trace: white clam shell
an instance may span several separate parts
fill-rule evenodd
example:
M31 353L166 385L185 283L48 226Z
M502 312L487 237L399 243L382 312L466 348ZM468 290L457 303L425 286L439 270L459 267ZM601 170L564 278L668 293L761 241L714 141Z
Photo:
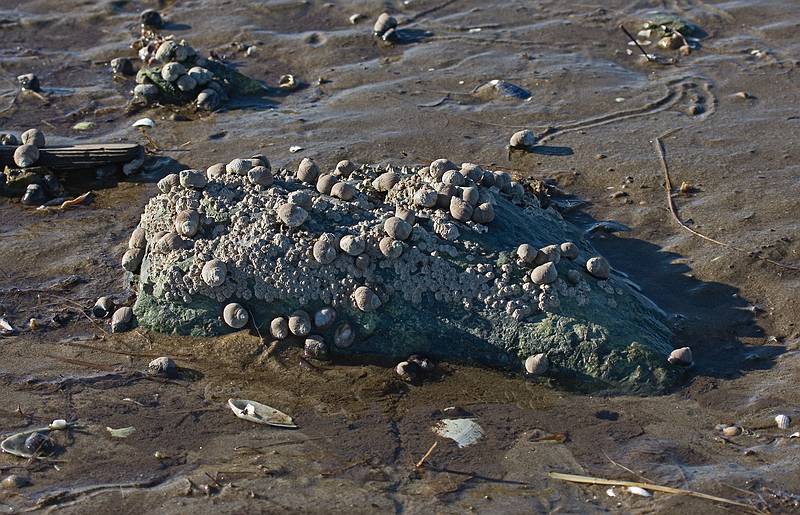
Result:
M132 125L132 127L143 127L154 128L156 124L155 123L152 119L148 118L143 118L136 120Z

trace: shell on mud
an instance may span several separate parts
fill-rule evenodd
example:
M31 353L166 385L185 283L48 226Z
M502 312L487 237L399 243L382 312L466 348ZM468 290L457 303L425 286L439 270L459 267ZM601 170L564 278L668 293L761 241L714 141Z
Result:
M24 168L33 166L38 160L40 155L39 150L35 145L25 144L24 145L18 146L14 152L13 159L17 166Z
M593 257L588 260L586 264L586 270L593 276L599 279L608 279L610 272L610 266L608 262L605 258L600 256L596 257Z
M369 288L365 286L359 286L354 293L354 299L356 307L363 312L369 312L377 310L382 304L382 303L378 295Z
M540 353L528 357L525 361L524 365L527 373L533 375L540 375L546 373L549 367L549 361L546 355L542 353Z
M389 218L385 221L383 226L385 231L388 236L396 240L406 240L411 235L412 229L412 225L403 219L395 216Z
M200 226L200 220L199 213L195 210L181 210L176 216L174 224L175 230L178 234L184 237L190 238L196 235Z
M512 135L509 141L509 147L515 148L528 149L536 145L536 138L533 132L527 129L524 130L518 131L513 134Z
M788 429L791 424L791 418L784 414L780 414L774 417L775 422L778 428L783 429Z
M271 321L270 326L270 333L272 337L279 340L283 340L289 336L289 328L287 320L285 317L276 317Z
M558 276L558 272L555 264L551 262L546 263L538 266L533 269L530 274L530 279L534 284L541 285L549 284L557 280Z
M39 148L46 146L45 134L39 129L33 128L22 133L20 136L21 141L23 145L33 145Z
M391 29L396 29L398 24L397 19L385 12L379 16L374 24L373 29L374 35L378 36L382 36Z
M206 284L211 287L217 287L221 285L225 282L227 274L227 267L224 261L213 259L205 263L201 271L201 277Z
M313 321L316 328L325 328L331 325L335 321L337 314L336 310L332 307L324 307L314 313L314 317Z
M297 179L308 184L314 185L319 175L319 168L313 160L309 158L303 158L298 167L296 174Z
M296 336L308 336L312 328L311 319L308 313L302 310L297 310L290 315L288 322L288 326L291 333Z
M177 376L177 367L174 361L168 357L158 357L149 362L147 372L150 375L162 376L170 378Z
M26 190L21 199L22 205L33 206L38 206L44 204L48 198L46 191L40 184L29 184L26 189Z
M118 308L113 314L111 321L111 332L114 333L127 331L131 328L133 320L133 310L128 306Z
M309 335L304 342L304 357L307 358L319 360L328 360L328 347L321 335Z
M691 366L693 363L693 358L691 350L689 347L684 347L673 350L668 357L668 361L670 364L682 366Z
M25 440L24 445L27 451L34 455L48 455L52 453L54 449L54 443L46 433L37 431L29 434Z
M240 303L228 303L223 310L223 319L228 326L235 329L240 329L246 326L249 320L249 313Z
M92 314L97 318L106 318L111 315L114 309L114 303L110 298L106 296L101 296L96 302L92 309Z
M241 399L229 399L227 403L236 416L242 419L257 423L278 427L294 429L298 427L290 416L269 406L251 400Z
M338 325L334 334L334 345L340 348L347 348L351 346L355 338L355 332L349 323L345 322Z
M141 248L133 248L127 250L123 255L121 261L121 266L127 271L133 273L138 273L139 269L140 269L145 252L145 250Z
M12 490L22 488L30 484L30 478L27 476L15 474L11 474L0 481L0 485L4 489L8 490Z
M301 225L306 221L308 214L306 210L296 204L290 203L285 203L278 207L277 214L283 223L289 227L297 227Z

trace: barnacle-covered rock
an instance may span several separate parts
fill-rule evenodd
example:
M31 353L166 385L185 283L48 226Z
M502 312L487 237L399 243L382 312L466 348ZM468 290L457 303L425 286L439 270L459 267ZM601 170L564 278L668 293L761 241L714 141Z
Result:
M182 182L177 174L159 182L160 193L149 200L129 249L144 252L136 274L137 300L134 307L137 323L153 330L210 336L235 329L227 319L261 324L260 333L277 339L294 337L328 343L327 354L378 354L411 363L409 356L417 353L437 359L477 362L522 370L529 356L547 356L549 377L588 389L652 392L667 389L683 371L667 362L671 338L664 313L617 274L603 275L603 261L579 229L542 204L506 173L466 163L459 168L448 160L436 160L426 168L340 164L334 174L322 174L310 159L298 168L270 170L271 184L253 178L269 163L262 155L210 166L202 175L207 183L201 189ZM195 212L199 223L195 233L182 227L181 218ZM228 305L240 306L240 317L224 317ZM346 202L336 191L343 184L352 190ZM587 262L580 256L597 256Z

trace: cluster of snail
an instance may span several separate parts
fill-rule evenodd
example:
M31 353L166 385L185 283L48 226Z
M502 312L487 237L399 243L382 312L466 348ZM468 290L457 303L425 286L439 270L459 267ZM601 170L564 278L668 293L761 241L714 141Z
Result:
M5 174L0 172L0 189L13 180L15 174L22 171L25 178L28 183L20 201L25 205L34 206L42 205L52 198L57 197L63 193L63 188L57 178L46 169L38 166L40 155L40 149L46 146L45 135L41 130L34 128L24 132L18 137L11 133L0 133L0 145L17 146L12 157L18 169L7 169Z

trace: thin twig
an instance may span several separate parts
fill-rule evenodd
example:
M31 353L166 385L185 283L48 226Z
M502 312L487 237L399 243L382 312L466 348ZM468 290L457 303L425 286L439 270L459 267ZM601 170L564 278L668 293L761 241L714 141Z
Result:
M689 232L707 241L751 256L759 260L767 262L784 269L800 271L800 267L784 264L774 260L756 255L752 255L750 251L715 239L705 235L687 226L681 219L679 215L672 196L672 185L670 177L663 144L662 139L680 129L673 129L661 135L656 137L653 142L658 157L660 161L665 180L665 188L668 206L673 217L680 226Z
M419 469L420 468L422 467L425 461L432 453L438 444L438 440L433 443L433 444L421 459L416 463L415 467Z
M614 465L630 473L635 476L648 482L652 482L652 480L639 474L635 472L629 468L615 461L611 458L608 455L604 450L603 452L604 456Z

